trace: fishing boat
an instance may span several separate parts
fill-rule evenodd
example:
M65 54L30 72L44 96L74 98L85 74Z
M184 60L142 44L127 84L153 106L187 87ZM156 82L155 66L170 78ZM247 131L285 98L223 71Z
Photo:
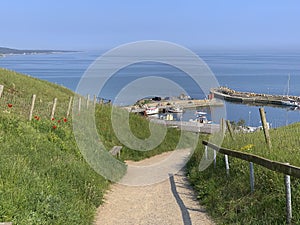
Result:
M209 121L206 116L207 114L206 112L198 111L195 112L196 116L196 119L192 120L194 119L190 119L190 122L197 122L203 124L211 124L212 122L213 121Z
M198 116L196 120L197 120L197 122L205 124L209 124L213 122L211 121L209 121L206 116L202 115L203 116Z
M173 106L175 107L171 107L166 110L170 113L183 113L183 108L182 108L178 106Z
M145 109L145 114L148 115L158 114L159 112L159 108L157 107L150 107Z
M203 116L207 115L207 113L202 111L197 111L196 110L195 115L199 116Z

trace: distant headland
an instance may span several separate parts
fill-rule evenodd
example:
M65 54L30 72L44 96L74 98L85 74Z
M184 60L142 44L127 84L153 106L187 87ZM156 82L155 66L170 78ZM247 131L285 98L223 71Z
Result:
M2 55L19 54L43 54L60 53L77 52L77 51L59 50L27 50L15 49L3 47L0 47L0 56Z

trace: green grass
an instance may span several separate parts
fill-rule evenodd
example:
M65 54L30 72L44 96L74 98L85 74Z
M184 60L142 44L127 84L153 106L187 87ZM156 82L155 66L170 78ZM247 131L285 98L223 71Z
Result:
M36 95L35 108L34 113L44 120L50 117L51 112L53 104L53 99L57 97L57 103L56 116L60 118L65 117L68 107L68 102L69 97L74 95L74 93L68 89L43 80L41 80L18 73L4 69L0 69L0 84L4 85L4 91L0 103L0 109L7 113L12 113L20 117L24 118L28 118L29 113L31 104L32 96L34 94ZM8 110L7 105L12 103L13 107Z
M1 133L0 184L0 221L11 221L15 224L90 224L94 216L95 210L100 204L105 191L110 183L93 171L82 158L76 147L70 128L70 124L66 123L61 125L57 129L52 129L52 122L48 121L35 121L29 122L16 118L11 115L0 116Z
M110 182L98 174L87 164L78 148L74 138L71 117L64 123L69 97L75 95L69 89L7 70L0 69L0 82L5 88L0 104L0 221L11 221L17 224L92 224L97 207L102 203L103 195L109 187ZM198 194L199 201L206 206L207 210L218 224L285 224L285 192L283 178L283 174L276 173L255 164L255 192L251 195L249 181L249 163L229 157L230 165L230 177L226 176L224 156L219 153L217 157L217 168L211 166L203 172L198 172L198 166L203 153L202 139L208 139L208 136L201 135L197 149L187 166L189 178ZM300 124L294 124L289 126L270 130L273 148L271 151L266 146L262 132L250 134L236 134L233 142L227 134L222 146L233 149L248 152L281 162L288 162L293 165L300 166L299 141ZM108 105L96 105L96 124L99 136L107 150L116 145L122 145L115 134L110 119L112 107ZM168 129L164 141L151 151L135 151L124 146L121 155L121 160L140 160L167 151L173 150L178 143L180 132L175 129ZM145 140L150 137L149 121L137 115L130 115L129 119L131 131L137 137ZM293 224L300 224L300 184L299 179L291 178L292 184ZM38 116L40 120L27 121L32 93L37 95L34 116ZM49 119L54 97L59 98L54 122ZM7 104L13 104L10 109ZM85 116L83 111L79 116ZM120 177L125 172L121 170Z
M140 151L129 149L128 147L124 146L121 153L121 160L132 160L136 161L144 159L167 151L171 151L175 149L179 139L180 135L180 131L176 129L168 129L165 137L161 144L152 150L148 151ZM109 149L116 145L122 145L116 136L113 129L112 125L110 121L110 117L112 108L108 105L101 105L97 107L96 116L96 123L98 130L104 145ZM149 121L136 114L130 114L129 121L130 127L132 132L137 138L142 139L147 139L151 135L149 127ZM161 128L157 125L155 128L159 131Z
M72 118L67 118L67 122L64 121L70 96L74 96L73 92L63 87L11 71L0 69L0 84L4 84L4 91L0 101L0 222L6 221L21 225L36 224L92 224L97 208L102 203L103 195L109 187L110 182L94 171L84 159L75 142L72 125ZM122 145L114 133L110 119L112 107L108 105L97 105L95 114L99 136L106 148L109 149L115 145ZM167 138L153 150L144 152L132 150L124 146L121 156L121 160L129 159L138 160L158 154L165 151L172 151L176 146L180 132L171 128L167 133ZM148 138L150 134L149 121L137 115L130 115L130 127L135 136L142 139ZM28 117L32 94L36 94L37 98L32 121L28 121ZM54 97L58 99L54 122L49 119ZM84 117L84 103L80 115ZM117 175L122 177L123 170ZM8 107L9 103L13 107Z
M0 68L0 82L5 88L0 104L0 221L11 221L17 224L92 224L97 207L102 203L103 195L109 187L110 182L95 172L84 159L76 144L72 128L72 119L68 118L67 122L62 121L65 117L70 96L75 96L72 92L66 88ZM283 178L283 174L276 173L255 164L255 192L251 195L249 181L249 163L229 157L230 165L230 177L226 176L224 156L219 153L217 157L217 168L211 166L203 172L198 172L198 166L203 153L202 139L208 139L208 136L201 135L197 149L187 166L189 178L198 194L199 201L206 206L207 210L218 224L285 224L285 192ZM236 134L233 142L227 134L222 146L233 149L248 152L281 162L288 162L293 165L300 166L299 141L300 124L294 124L289 126L270 130L273 148L271 151L266 146L262 132L250 134ZM115 134L110 119L112 107L108 105L96 105L96 124L99 136L105 147L109 149L116 145L122 145ZM121 155L121 160L140 160L167 151L175 149L179 139L180 131L173 129L168 129L164 141L151 151L135 151L124 146ZM132 133L137 137L145 140L150 137L149 121L137 115L130 115L129 120ZM291 178L292 184L293 224L300 224L300 184L299 179ZM32 93L37 95L34 116L38 116L40 120L27 121ZM54 122L50 120L50 114L54 97L59 98ZM159 133L160 126L154 126ZM119 177L125 172L121 170ZM10 109L7 104L13 104ZM85 116L83 110L80 116Z
M103 196L110 183L90 168L83 158L77 147L72 131L71 117L64 121L66 114L69 97L75 95L70 90L53 84L0 68L0 82L5 88L0 103L0 221L11 221L15 224L92 224L97 207L101 204ZM28 121L29 108L32 94L36 94L37 98L35 108L34 115L39 117L39 120L35 119ZM49 120L52 106L52 102L55 97L59 99L54 121ZM13 104L10 109L7 104ZM56 129L52 129L55 124Z
M198 172L198 165L204 151L204 147L200 145L188 165L189 178L198 194L198 198L201 204L205 205L209 213L215 220L219 224L284 224L286 215L285 206L285 198L284 175L279 173L274 172L254 164L255 174L255 191L252 195L250 191L249 170L249 163L241 160L229 157L230 169L230 177L226 176L224 155L220 154L217 155L217 167L214 169L212 164L208 169L202 172ZM233 142L228 134L226 136L222 146L228 148L251 153L281 162L288 162L293 165L300 166L299 139L300 123L284 127L270 130L270 133L273 149L269 151L266 145L262 131L249 134L236 134ZM291 176L292 190L293 224L300 224L300 180Z

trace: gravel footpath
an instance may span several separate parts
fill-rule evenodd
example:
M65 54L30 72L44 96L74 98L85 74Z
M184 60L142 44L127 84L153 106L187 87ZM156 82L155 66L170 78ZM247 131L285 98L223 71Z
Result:
M110 191L108 191L104 197L105 201L103 205L99 207L95 221L95 225L193 225L205 225L214 224L206 214L204 208L200 206L195 196L195 194L188 182L183 169L169 178L159 183L145 186L127 186L120 184L113 184ZM163 153L163 154L138 162L128 162L126 164L142 166L157 162L167 157L172 153Z

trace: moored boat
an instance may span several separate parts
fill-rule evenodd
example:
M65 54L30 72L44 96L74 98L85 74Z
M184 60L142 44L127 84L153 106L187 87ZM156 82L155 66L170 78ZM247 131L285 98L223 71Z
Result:
M157 107L150 107L145 109L145 114L148 115L158 114L159 112L159 108Z
M174 106L169 108L166 110L170 113L182 113L183 112L183 108L182 108L178 106Z
M288 100L284 100L280 101L282 102L282 105L295 107L299 107L300 106L299 102L296 101L292 99L286 99Z
M211 124L212 122L213 121L209 121L206 116L208 114L205 112L201 111L197 111L195 112L196 116L196 119L192 120L194 119L191 119L190 122L197 122L203 124Z

